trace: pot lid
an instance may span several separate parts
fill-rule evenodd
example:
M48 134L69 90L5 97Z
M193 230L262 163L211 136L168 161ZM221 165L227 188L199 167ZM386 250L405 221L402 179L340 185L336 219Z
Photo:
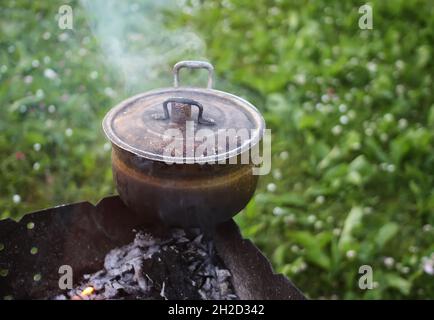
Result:
M155 90L139 94L120 103L108 112L103 121L103 130L112 143L120 148L140 156L159 161L189 163L202 163L220 161L233 157L249 149L258 143L262 137L265 126L264 120L259 112L252 104L237 96L221 91L212 89L214 67L207 62L195 61L181 61L174 66L174 87ZM179 70L184 67L189 68L204 68L209 71L208 88L179 87Z

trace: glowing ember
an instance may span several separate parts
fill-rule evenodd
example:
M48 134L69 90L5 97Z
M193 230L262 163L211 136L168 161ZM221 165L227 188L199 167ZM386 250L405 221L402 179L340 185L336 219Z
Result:
M95 289L92 287L86 287L81 293L82 296L88 296L92 294L93 293Z

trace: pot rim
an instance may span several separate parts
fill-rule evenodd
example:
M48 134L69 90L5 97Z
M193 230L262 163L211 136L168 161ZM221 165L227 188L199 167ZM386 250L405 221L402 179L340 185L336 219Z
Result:
M262 139L265 129L265 122L261 114L256 107L246 100L240 97L230 93L214 89L207 88L187 87L167 87L169 88L156 89L135 95L124 100L108 111L103 120L102 127L105 134L110 141L119 148L144 158L155 161L174 163L191 164L198 163L200 164L221 162L241 154L251 149ZM217 96L231 100L248 111L250 116L254 119L256 127L250 139L247 140L240 146L231 150L215 155L200 157L187 157L167 156L136 148L124 141L114 132L112 123L115 118L122 110L138 101L152 96L169 92L186 92L186 91L199 93L203 93Z

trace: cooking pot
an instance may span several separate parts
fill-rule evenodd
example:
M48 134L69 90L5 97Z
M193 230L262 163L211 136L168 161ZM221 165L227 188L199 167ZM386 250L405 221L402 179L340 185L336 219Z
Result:
M254 165L249 152L262 140L265 124L261 115L255 107L244 99L231 94L213 89L213 66L207 62L197 61L180 61L173 67L174 87L155 90L139 94L120 103L109 111L103 121L103 130L112 144L112 170L117 189L121 198L128 207L145 218L148 223L163 223L170 226L191 227L211 227L229 219L243 209L252 197L256 188L258 177L253 171ZM208 70L208 88L187 87L179 86L179 72L181 68L203 68Z

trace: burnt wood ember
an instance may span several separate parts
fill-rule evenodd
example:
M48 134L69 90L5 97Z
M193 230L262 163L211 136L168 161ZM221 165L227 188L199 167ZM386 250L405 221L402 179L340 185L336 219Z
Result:
M60 267L66 265L72 267L74 283L82 283L82 289L91 277L84 279L83 274L92 274L104 268L105 257L110 250L123 246L132 242L137 234L135 230L152 230L152 234L160 239L170 238L166 231L146 223L142 216L128 209L117 195L102 199L96 206L86 202L65 205L27 214L19 221L8 219L0 221L0 265L0 269L7 270L7 276L0 277L0 298L21 299L49 299L64 293L63 298L70 298L67 292L59 287L61 277L65 276L60 271ZM274 273L270 263L252 242L242 237L236 223L232 219L216 227L213 233L213 242L218 256L217 261L222 261L225 269L229 270L231 274L230 283L239 299L255 300L274 299L305 299L302 293L283 275ZM37 248L37 254L30 254L30 248ZM189 234L185 236L190 240L198 236ZM84 292L96 291L92 286Z
M239 299L234 292L231 280L231 273L224 267L223 263L216 253L213 241L207 238L197 229L190 229L185 231L181 229L172 229L162 236L156 237L145 231L138 232L133 242L124 246L112 250L106 255L103 269L95 273L84 275L80 284L68 292L55 297L55 299L83 299L87 300L118 299L204 299L226 300Z

